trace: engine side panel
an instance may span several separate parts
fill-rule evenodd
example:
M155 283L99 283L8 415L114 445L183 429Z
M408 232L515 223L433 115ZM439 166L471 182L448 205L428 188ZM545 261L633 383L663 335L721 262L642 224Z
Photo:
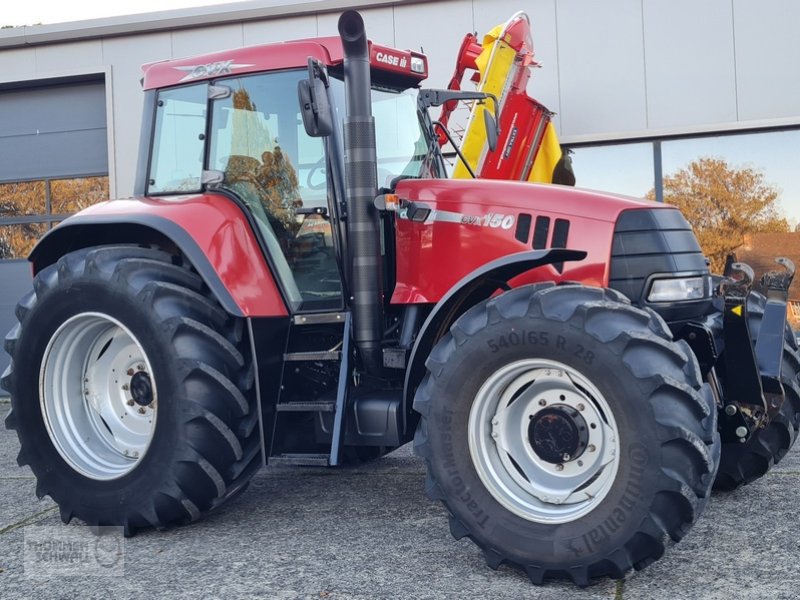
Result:
M411 221L401 213L396 222L397 266L396 285L390 302L397 304L438 302L453 285L469 273L492 260L517 252L564 247L588 252L585 260L544 266L521 275L511 282L512 286L545 281L579 281L587 285L608 286L610 259L616 221L623 210L669 208L662 205L566 187L479 180L404 180L397 185L399 198L423 204L432 211L424 222Z
M288 316L287 307L248 221L240 208L223 196L212 194L191 196L173 196L166 199L141 197L100 203L92 206L65 221L42 239L30 256L36 272L70 250L98 243L108 243L108 231L129 226L145 227L158 232L180 248L213 290L221 284L228 295L217 293L221 301L231 313L230 299L241 316L257 317ZM117 239L116 243L138 240Z

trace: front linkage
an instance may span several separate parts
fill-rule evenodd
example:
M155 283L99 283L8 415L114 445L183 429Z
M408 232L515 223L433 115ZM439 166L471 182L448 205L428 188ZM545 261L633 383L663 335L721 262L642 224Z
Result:
M781 412L786 396L783 383L787 374L795 379L796 373L783 374L782 369L788 344L790 352L797 349L795 340L787 333L786 320L788 293L795 271L794 263L786 258L775 259L784 269L763 274L760 283L767 296L753 291L754 275L752 268L730 256L724 274L717 282L717 310L702 323L690 323L683 329L683 336L695 351L704 374L715 384L720 412L719 426L723 443L746 444L766 428Z

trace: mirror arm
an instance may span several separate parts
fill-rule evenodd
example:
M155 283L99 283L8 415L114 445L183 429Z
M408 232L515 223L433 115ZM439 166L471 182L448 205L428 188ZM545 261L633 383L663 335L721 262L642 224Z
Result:
M467 161L457 144L456 144L447 128L439 121L432 121L432 125L440 127L442 131L445 135L453 147L458 156L473 179L478 179L475 173Z

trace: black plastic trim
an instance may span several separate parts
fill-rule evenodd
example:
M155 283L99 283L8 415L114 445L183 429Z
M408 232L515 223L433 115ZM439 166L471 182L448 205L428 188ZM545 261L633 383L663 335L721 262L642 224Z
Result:
M535 250L540 250L546 248L549 235L550 225L550 217L544 216L538 216L535 222L532 246Z
M529 239L532 220L532 215L525 213L521 213L518 217L515 232L515 239L527 245Z

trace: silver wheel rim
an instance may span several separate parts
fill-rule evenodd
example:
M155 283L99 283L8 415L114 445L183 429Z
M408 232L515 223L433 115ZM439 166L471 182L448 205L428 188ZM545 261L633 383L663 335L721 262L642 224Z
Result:
M618 469L618 432L610 407L600 391L578 371L559 362L540 359L531 359L510 363L492 374L477 392L469 416L469 447L473 463L484 486L498 502L511 512L527 520L540 523L563 523L577 520L598 506L611 488ZM577 422L586 425L586 442L582 452L556 463L545 461L533 448L529 432L530 423L543 415L542 411L548 408L580 415Z
M40 372L40 403L45 425L56 450L72 468L91 479L110 480L124 476L137 466L147 451L155 430L157 411L157 396L150 363L139 341L122 323L107 314L88 312L73 316L61 325L51 338L45 351Z

